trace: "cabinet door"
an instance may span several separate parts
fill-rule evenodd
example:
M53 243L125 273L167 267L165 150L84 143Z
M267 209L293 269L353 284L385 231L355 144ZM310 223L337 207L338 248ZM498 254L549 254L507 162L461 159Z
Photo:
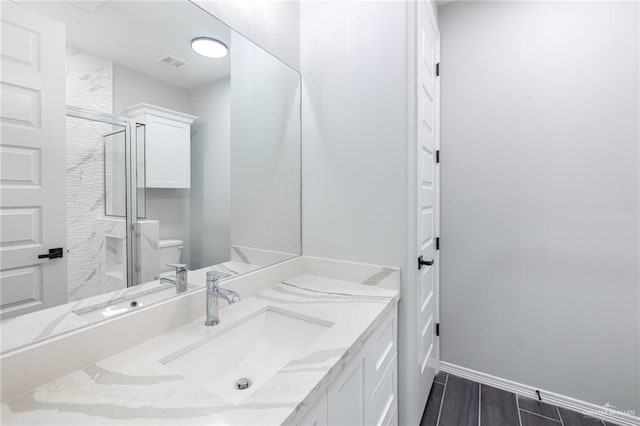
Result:
M312 406L304 417L297 425L302 426L328 426L328 414L327 395L326 391L319 400Z
M157 188L190 188L190 125L169 119L147 115L146 120L146 157L145 161L146 173L146 186Z
M395 353L390 363L389 363L381 381L373 393L366 402L366 423L369 425L381 425L385 426L397 423L397 369L396 356Z
M328 392L328 420L329 425L353 426L365 425L365 397L364 374L364 365L365 361L361 353L355 357L339 375L331 386Z

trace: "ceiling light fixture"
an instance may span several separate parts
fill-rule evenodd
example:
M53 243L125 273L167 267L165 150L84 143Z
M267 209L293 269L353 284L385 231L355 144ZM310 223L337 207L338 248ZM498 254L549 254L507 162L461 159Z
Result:
M199 37L192 39L191 44L192 49L198 54L206 57L215 58L221 58L225 57L228 53L228 48L222 41L209 37Z

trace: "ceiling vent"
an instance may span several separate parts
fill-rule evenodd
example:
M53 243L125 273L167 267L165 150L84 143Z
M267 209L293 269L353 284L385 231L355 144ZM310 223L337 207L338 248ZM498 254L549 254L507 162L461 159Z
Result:
M83 10L88 13L94 13L105 4L108 0L67 0L67 2Z
M175 70L180 69L188 65L188 62L187 62L176 57L171 55L166 55L156 59L156 61L169 67Z

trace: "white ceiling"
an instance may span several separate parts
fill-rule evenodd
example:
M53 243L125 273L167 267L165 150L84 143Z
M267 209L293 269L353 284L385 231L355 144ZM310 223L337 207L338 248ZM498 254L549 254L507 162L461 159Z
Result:
M221 59L204 58L192 51L190 45L191 38L202 36L215 37L230 46L230 28L192 3L185 1L118 1L94 0L89 2L57 1L26 1L22 4L65 24L67 44L141 72L182 88L191 89L211 81L228 76L230 72L230 55ZM173 69L156 60L166 55L170 55L190 63L179 69Z

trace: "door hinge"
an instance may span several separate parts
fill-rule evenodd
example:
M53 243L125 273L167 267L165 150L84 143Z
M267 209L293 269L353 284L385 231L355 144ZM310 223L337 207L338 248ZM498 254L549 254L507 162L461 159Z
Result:
M440 163L440 150L436 150L435 155L435 159L436 163Z
M440 238L438 237L436 237L435 242L435 246L436 250L439 250L440 248Z
M440 75L440 63L438 62L435 67L436 77L439 77Z
M436 336L438 336L439 338L440 334L440 324L438 323L437 322L435 328Z

